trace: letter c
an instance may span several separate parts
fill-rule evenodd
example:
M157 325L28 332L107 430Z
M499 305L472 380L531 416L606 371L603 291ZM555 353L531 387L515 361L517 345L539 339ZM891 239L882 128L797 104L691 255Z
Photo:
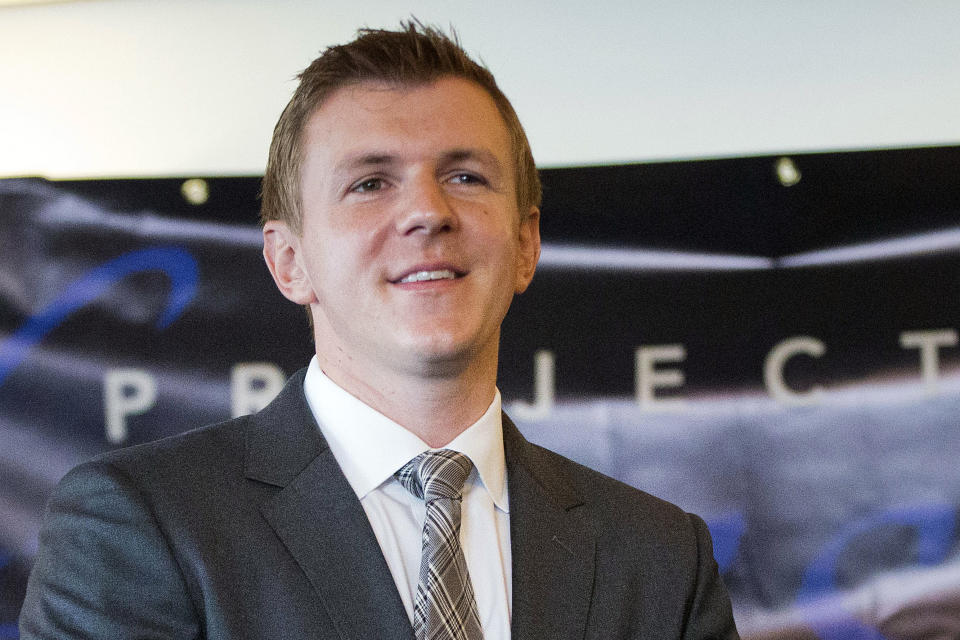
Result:
M818 339L807 336L798 336L784 340L776 345L769 353L764 364L764 381L769 394L776 400L790 405L807 405L816 403L822 391L822 387L814 386L809 392L800 393L787 386L783 378L783 371L786 361L797 354L804 354L813 357L822 357L826 351L824 343Z

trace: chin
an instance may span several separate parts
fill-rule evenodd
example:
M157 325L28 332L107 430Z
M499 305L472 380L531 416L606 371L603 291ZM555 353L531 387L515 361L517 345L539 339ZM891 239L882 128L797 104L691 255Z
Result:
M473 341L458 339L454 336L441 335L426 336L422 335L412 336L405 349L410 361L420 363L428 367L438 367L446 370L452 367L461 367L477 355L479 350Z
M430 341L430 342L411 345L410 352L415 359L425 362L435 362L440 363L462 359L470 353L470 349L465 348L452 341L446 342L442 342Z
M491 352L495 361L498 352L499 332L495 330L487 332L486 325L476 326L458 326L453 323L442 325L417 325L404 327L401 334L394 334L396 339L395 345L399 347L403 357L410 363L418 363L427 367L436 367L448 371L452 368L461 370L487 358Z

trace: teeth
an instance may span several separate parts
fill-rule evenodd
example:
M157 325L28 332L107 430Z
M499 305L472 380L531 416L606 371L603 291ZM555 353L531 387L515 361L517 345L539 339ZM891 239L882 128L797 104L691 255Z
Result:
M410 274L399 281L401 283L418 282L434 280L449 279L455 279L456 275L455 273L449 270L438 270L434 271L421 271Z

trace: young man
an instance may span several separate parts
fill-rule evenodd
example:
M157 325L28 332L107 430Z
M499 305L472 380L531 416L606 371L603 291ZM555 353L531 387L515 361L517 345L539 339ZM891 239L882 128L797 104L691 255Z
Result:
M513 297L529 286L539 254L539 183L526 137L512 108L491 77L443 33L410 24L397 32L364 30L354 43L329 49L310 66L276 127L263 189L264 257L280 292L309 311L317 351L308 368L294 376L272 404L257 414L100 458L71 472L53 497L21 619L22 638L572 638L737 638L728 598L718 575L707 529L699 518L526 442L501 411L496 382L500 326Z

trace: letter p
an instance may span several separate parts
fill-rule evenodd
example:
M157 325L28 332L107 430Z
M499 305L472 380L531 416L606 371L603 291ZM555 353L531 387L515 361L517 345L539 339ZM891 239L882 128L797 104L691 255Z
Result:
M104 379L104 401L106 424L105 423L107 441L113 444L119 444L125 441L128 435L126 421L128 416L143 414L154 405L156 398L156 384L152 376L140 369L111 369L106 372Z

